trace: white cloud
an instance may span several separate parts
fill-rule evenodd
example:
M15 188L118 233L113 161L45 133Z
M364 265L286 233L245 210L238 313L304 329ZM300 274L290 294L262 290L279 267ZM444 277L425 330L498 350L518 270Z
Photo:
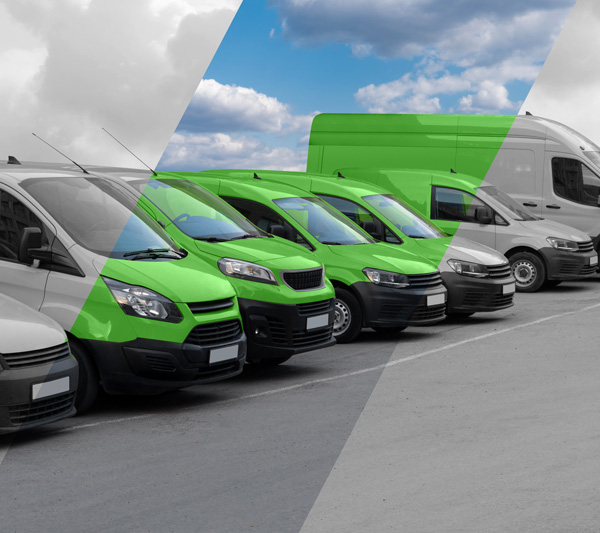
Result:
M169 170L189 170L196 171L208 169L227 168L267 169L280 170L306 170L307 148L292 149L285 147L273 147L266 144L253 137L241 135L231 135L223 133L185 135L176 133L172 138L160 162L160 167Z
M0 0L0 115L3 121L0 136L5 158L9 153L25 160L61 160L59 156L30 135L34 131L79 162L135 166L137 162L101 131L102 125L117 136L150 165L156 164L234 15L241 0L214 0L203 2L180 0L127 0L56 0L41 2L34 0Z

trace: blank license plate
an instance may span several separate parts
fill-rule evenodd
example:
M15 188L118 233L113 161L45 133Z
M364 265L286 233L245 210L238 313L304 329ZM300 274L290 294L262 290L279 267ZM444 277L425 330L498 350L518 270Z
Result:
M598 256L594 256L590 258L590 266L593 266L598 264Z
M238 358L238 345L234 345L225 347L210 350L209 360L209 364L213 364Z
M441 293L443 294L439 294L427 296L427 306L431 306L440 305L445 303L445 294Z
M309 330L327 326L329 322L329 314L326 314L307 318L307 322L306 329Z
M515 292L516 288L516 284L515 283L511 283L509 284L503 285L502 290L502 294L511 294Z
M69 375L60 379L32 385L32 401L34 401L46 397L70 391L70 380Z

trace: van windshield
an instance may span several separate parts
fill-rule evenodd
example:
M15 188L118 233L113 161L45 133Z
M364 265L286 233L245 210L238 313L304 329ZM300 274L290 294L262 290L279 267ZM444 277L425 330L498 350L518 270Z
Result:
M178 179L152 179L148 181L144 179L128 183L140 192L162 211L175 226L187 235L195 239L217 242L248 238L268 237L223 200L190 181Z
M519 221L527 221L544 220L540 217L539 217L517 202L505 193L493 186L483 186L476 189L484 192L510 211L513 215L513 219Z
M294 219L321 243L331 245L351 245L371 243L376 242L358 227L351 222L343 215L331 207L325 202L319 198L314 197L293 197L274 200L277 205Z
M136 202L108 180L101 177L78 177L32 178L22 181L21 185L57 222L79 245L91 251L107 257L132 260L137 259L179 259L182 255L178 252L175 244L162 229L145 213L138 207Z
M389 194L384 195L369 195L362 198L378 212L390 221L406 236L412 238L440 238L445 235L430 223L406 206L396 196Z

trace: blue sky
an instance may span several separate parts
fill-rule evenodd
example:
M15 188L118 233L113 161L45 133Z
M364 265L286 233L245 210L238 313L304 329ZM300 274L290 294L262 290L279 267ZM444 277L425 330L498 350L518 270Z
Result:
M201 170L211 168L247 168L304 169L308 134L312 117L319 112L484 113L517 113L573 5L575 0L484 1L480 0L352 0L244 0L159 164L161 170Z

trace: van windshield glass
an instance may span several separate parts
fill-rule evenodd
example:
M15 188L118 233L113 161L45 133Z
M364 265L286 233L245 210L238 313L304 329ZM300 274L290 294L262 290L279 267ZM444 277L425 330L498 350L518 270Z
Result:
M371 243L375 242L370 236L350 221L343 215L319 198L307 197L295 197L273 200L276 204L316 238L320 243L332 245L350 245Z
M160 227L145 213L138 207L136 202L108 180L102 178L82 177L33 178L22 181L21 185L33 198L39 202L58 223L79 245L91 251L107 257L132 260L137 259L179 259L181 256L175 244Z
M252 238L267 237L261 231L223 200L190 181L178 179L153 179L130 182L128 183L141 192L173 222L177 228L187 235L197 240L216 241L226 241L245 238Z
M542 218L537 216L525 207L521 205L505 193L493 186L485 186L477 188L491 197L511 212L514 220L521 221L529 221L542 220Z
M406 206L396 196L387 194L389 195L369 195L362 198L378 212L390 221L406 236L412 238L440 238L445 235L430 223Z

